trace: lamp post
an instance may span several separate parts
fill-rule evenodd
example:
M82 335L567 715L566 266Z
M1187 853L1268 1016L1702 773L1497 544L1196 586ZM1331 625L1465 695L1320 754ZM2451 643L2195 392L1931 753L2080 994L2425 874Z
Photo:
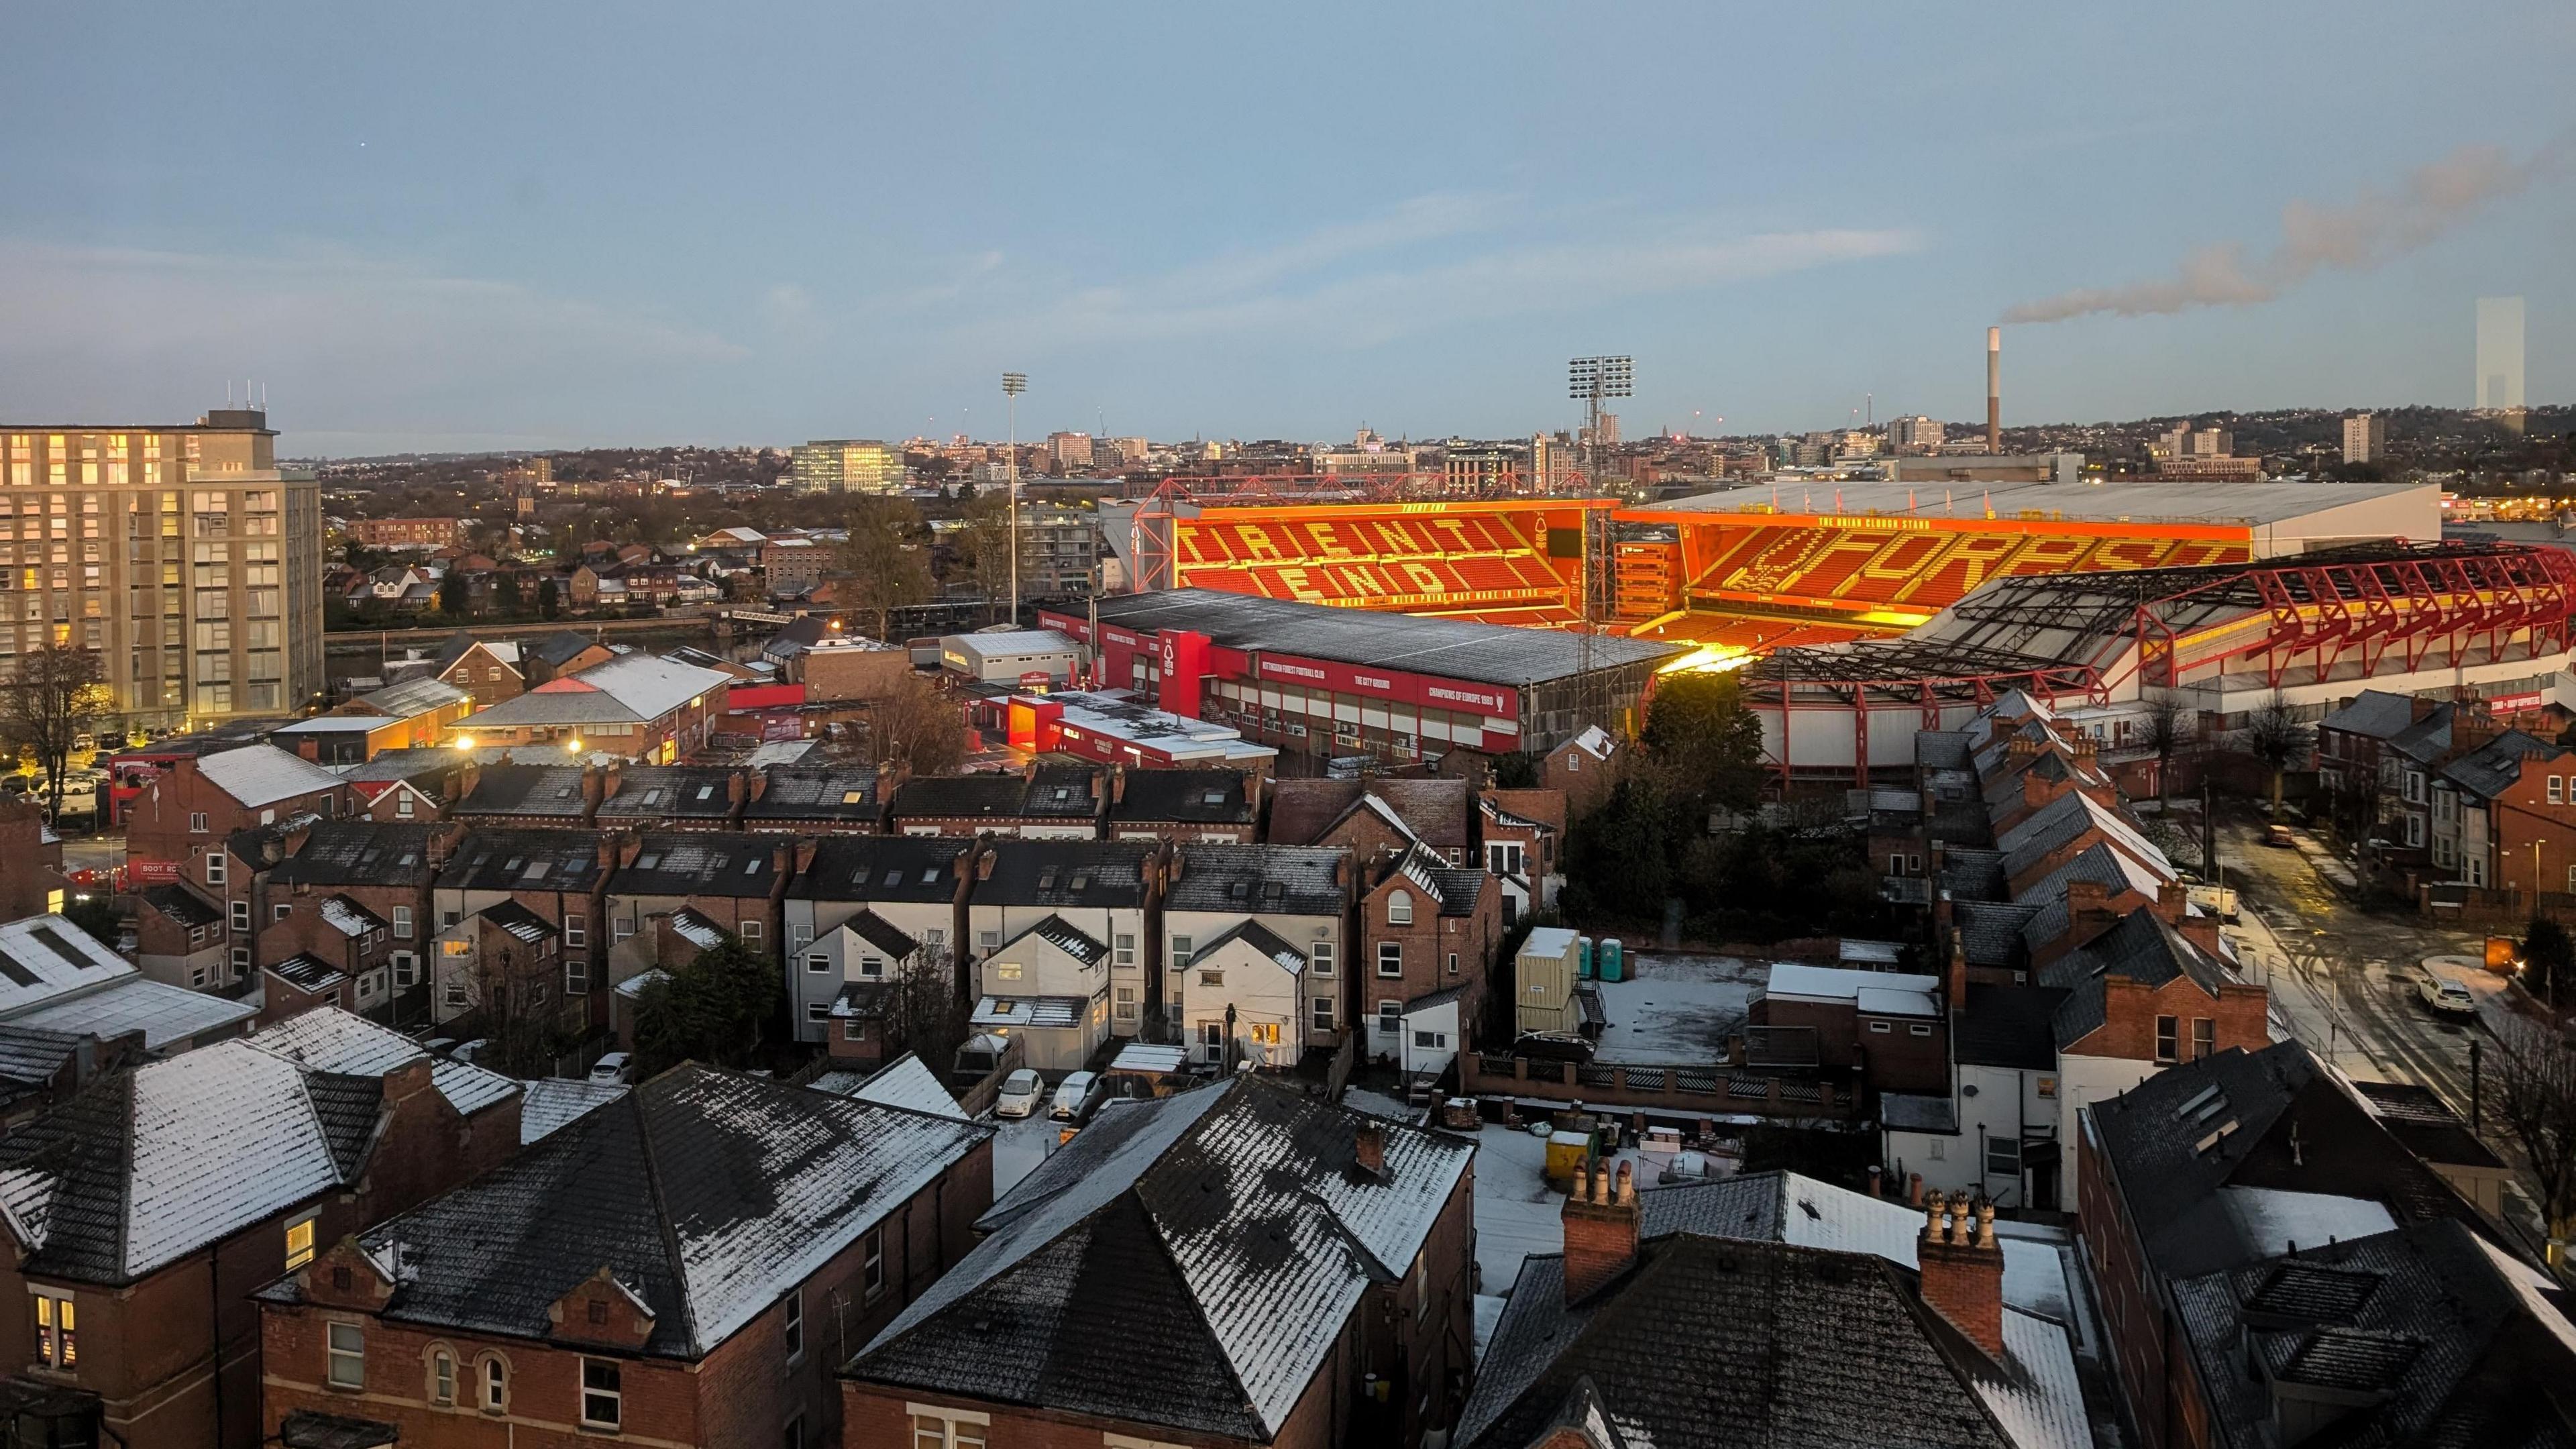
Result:
M1020 607L1019 569L1019 514L1017 488L1016 424L1016 398L1026 391L1027 379L1024 373L1004 372L1002 386L1009 412L1009 445L1007 454L1008 522L1008 544L1010 552L1010 621L1013 628L1018 626Z

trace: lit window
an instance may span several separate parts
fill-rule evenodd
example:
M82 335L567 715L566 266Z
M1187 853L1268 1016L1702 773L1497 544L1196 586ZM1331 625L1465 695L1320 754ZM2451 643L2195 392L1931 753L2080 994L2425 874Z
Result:
M33 1295L38 1331L39 1361L44 1367L66 1371L73 1370L77 1365L75 1304L73 1298L39 1293Z
M360 1389L364 1387L365 1369L363 1330L358 1324L334 1321L327 1325L326 1365L327 1383L336 1388Z
M582 1365L581 1423L584 1427L614 1429L620 1427L622 1411L621 1366L613 1360L583 1358Z
M314 1216L308 1215L290 1223L286 1229L286 1269L290 1271L300 1268L311 1261L315 1255L315 1240L316 1230Z

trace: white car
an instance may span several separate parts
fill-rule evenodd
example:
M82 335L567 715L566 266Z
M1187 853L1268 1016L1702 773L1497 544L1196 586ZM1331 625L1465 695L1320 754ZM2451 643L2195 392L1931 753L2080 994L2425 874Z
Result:
M994 1110L997 1116L1009 1118L1025 1118L1037 1111L1046 1094L1043 1078L1034 1069L1022 1068L1011 1073L1004 1081L995 1102Z
M1085 1123L1107 1097L1107 1083L1101 1075L1088 1071L1076 1071L1064 1078L1053 1096L1050 1116L1079 1125Z
M2427 973L2418 979L2419 994L2425 1005L2435 1012L2454 1015L2475 1015L2476 1008L2474 996L2463 984Z
M599 1058L589 1073L589 1080L594 1083L624 1085L632 1082L634 1066L631 1054L624 1052L610 1052Z

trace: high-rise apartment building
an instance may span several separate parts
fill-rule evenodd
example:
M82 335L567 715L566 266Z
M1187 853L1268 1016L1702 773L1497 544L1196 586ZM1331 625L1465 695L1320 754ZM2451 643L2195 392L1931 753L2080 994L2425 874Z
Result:
M2382 460L2386 447L2386 418L2381 415L2364 413L2346 417L2342 421L2342 460L2347 464L2364 464Z
M1059 469L1066 471L1091 468L1094 461L1093 438L1088 434L1062 431L1050 434L1046 444Z
M118 725L164 727L291 712L317 699L323 690L322 514L313 477L279 470L263 410L212 410L193 425L0 425L7 480L0 488L0 666L51 641L98 650Z
M1926 415L1893 418L1886 426L1886 442L1889 453L1901 455L1930 455L1938 453L1945 439L1944 425Z
M2525 406L2524 300L2520 297L2478 298L2476 305L2476 379L2473 405L2480 410L2522 410Z
M907 477L902 449L879 440L814 440L792 449L790 474L797 492L891 493L903 489Z

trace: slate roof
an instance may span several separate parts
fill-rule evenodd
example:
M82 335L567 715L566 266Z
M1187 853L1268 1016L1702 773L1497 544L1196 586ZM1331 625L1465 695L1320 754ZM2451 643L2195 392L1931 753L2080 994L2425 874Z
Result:
M2038 904L1979 900L1954 900L1952 920L1970 965L2018 970L2027 961L2029 948L2024 936L2033 918L2041 909Z
M482 890L540 889L585 893L599 877L599 835L583 830L493 828L470 830L457 845L454 855L435 883L441 890Z
M344 936L361 937L372 931L390 930L389 923L361 903L344 894L335 894L324 899L317 908L324 922Z
M2069 1047L2105 1023L2107 1010L2106 977L2123 977L2153 988L2188 975L2212 1000L2233 977L2224 963L2206 953L2151 910L2135 909L2091 941L2050 963L2038 975L2038 985L2065 989L2067 994L2052 1016L2058 1047Z
M2002 869L2007 879L2019 877L2048 856L2088 834L2098 834L2104 842L2151 871L2171 879L2174 870L2166 855L2119 815L2081 792L2069 792L2032 813L1998 838L1997 847L2005 852Z
M351 979L337 967L309 954L299 953L280 961L269 964L262 968L305 994L319 994L334 990Z
M2433 1090L2420 1084L2355 1080L2350 1085L2390 1134L2427 1163L2499 1168L2506 1166L2500 1156L2479 1139Z
M1406 847L1405 852L1394 862L1390 874L1371 890L1381 889L1397 875L1427 894L1443 916L1471 916L1488 878L1480 868L1452 867L1429 845L1418 842Z
M527 815L547 817L581 817L589 807L584 794L585 772L582 766L503 763L481 766L472 788L451 808L458 815Z
M1331 1355L1365 1289L1406 1273L1470 1162L1471 1142L1387 1123L1382 1175L1356 1166L1356 1129L1370 1118L1249 1075L1155 1101L1114 1104L1003 1197L977 1224L988 1235L855 1357L847 1372L860 1380L1246 1439L1268 1440Z
M767 898L778 874L779 837L704 831L645 832L637 837L634 860L612 870L608 888L613 895L680 896L689 894Z
M1222 947L1239 940L1292 975L1302 974L1307 969L1308 959L1304 950L1286 941L1256 920L1246 919L1196 947L1192 956L1193 963L1204 960ZM1418 1007L1423 1003L1410 1003Z
M862 940L886 955L891 961L902 962L919 949L919 942L871 910L863 910L843 925Z
M179 925L194 928L220 923L224 919L223 912L184 887L173 882L146 887L140 894L145 903Z
M936 1074L913 1053L907 1052L872 1074L852 1083L843 1094L880 1105L967 1121L964 1111Z
M341 778L352 783L403 781L418 783L430 776L443 774L458 768L460 751L431 747L413 747L381 751L367 762L339 771Z
M2052 1023L2069 993L2065 989L2041 985L2002 986L1969 982L1964 1011L1954 1018L1953 1035L1955 1058L1959 1063L2054 1073L2059 1067L2058 1041Z
M2451 747L2456 706L2447 701L2439 701L2427 716L2392 735L2384 744L2383 748L2424 765L2437 759Z
M1077 821L1097 818L1099 772L1090 765L1043 765L1027 775L1000 773L921 777L904 782L896 791L892 812L894 819L1039 820Z
M1168 911L1257 912L1271 914L1339 916L1344 908L1346 889L1333 878L1351 857L1348 849L1336 847L1192 843L1177 848L1178 876L1167 888L1163 907Z
M418 886L428 883L435 872L429 863L429 842L435 827L426 824L376 823L360 820L323 821L310 827L300 848L272 868L271 887L301 884L318 887L371 886Z
M2155 900L2161 883L2158 878L2105 843L2097 842L2079 852L2018 896L2019 903L2037 903L2037 908L2023 927L2024 942L2034 950L2060 942L2073 926L2067 899L2067 883L2074 880L2092 881L2106 886L2114 896L2125 889Z
M1268 836L1274 843L1312 845L1368 800L1374 799L1401 827L1444 854L1470 844L1476 799L1472 783L1462 778L1436 777L1425 779L1381 779L1362 781L1293 779L1274 781Z
M935 902L953 900L956 890L955 861L974 846L972 842L956 838L834 835L821 838L810 864L795 875L788 888L789 898L810 900Z
M586 1079L545 1078L525 1082L521 1108L520 1139L523 1148L557 1132L592 1111L624 1097L633 1088L623 1083L592 1082Z
M2001 901L2007 898L2008 890L2000 851L1986 848L1945 845L1939 884L1957 900Z
M1111 822L1137 823L1154 822L1219 824L1252 822L1254 811L1242 772L1214 767L1210 769L1130 769L1124 773L1122 790L1107 810Z
M33 1086L47 1083L88 1039L82 1034L31 1027L15 1023L0 1023L0 1080Z
M2340 731L2384 741L2390 739L2414 723L2412 698L2405 695L2367 689L2319 721L2318 729Z
M1006 951L1019 940L1031 937L1047 942L1086 967L1094 966L1107 958L1109 947L1057 915L1051 914L1019 933L997 949Z
M551 1306L603 1267L654 1316L644 1354L674 1359L702 1359L991 1136L985 1127L685 1064L581 1115L485 1175L364 1233L360 1245L380 1262L400 1262L400 1283L379 1316L411 1327L546 1341ZM259 1291L268 1302L297 1302L300 1291L292 1275Z
M720 768L685 766L621 766L615 792L602 801L595 818L601 820L726 819L732 814L733 771Z
M2087 1106L2105 1161L2154 1269L2175 1277L2196 1277L2276 1253L2231 1190L2250 1189L2284 1200L2268 1204L2348 1221L2368 1216L2345 1205L2378 1206L2380 1224L2472 1217L2472 1210L2433 1170L2407 1152L2302 1044L2290 1040L2251 1054L2237 1047L2157 1073L2119 1097ZM2318 1230L2307 1240L2321 1244L2328 1234Z
M2272 1258L2172 1285L2186 1341L2212 1408L2209 1431L2221 1446L2275 1446L2273 1393L2248 1360L2295 1389L2324 1390L2351 1407L2331 1431L2335 1442L2393 1446L2576 1445L2576 1420L2552 1398L2576 1369L2576 1326L2567 1321L2565 1293L2544 1274L2495 1251L2456 1221L2439 1220L2355 1240L2302 1247L2295 1257Z
M549 665L558 667L599 642L571 630L563 630L524 646L526 654Z
M552 938L560 934L555 926L515 900L504 900L485 907L474 914L519 940L532 944Z
M874 768L830 765L780 765L767 767L759 797L748 801L742 814L746 821L767 819L875 822L879 818L878 775Z
M341 778L295 755L269 745L257 744L196 757L199 774L245 808L256 808L291 798L339 788Z
M304 1012L269 1025L247 1040L256 1048L316 1070L375 1078L429 1055L409 1037L345 1011L325 1008ZM458 1113L469 1115L507 1099L521 1090L522 1084L493 1070L446 1058L432 1058L432 1083Z
M2519 779L2526 759L2534 757L2543 763L2558 760L2571 752L2518 730L2508 730L2490 742L2446 762L2439 773L2465 792L2489 800L2511 788Z
M971 898L974 904L1067 907L1135 907L1143 902L1142 863L1158 846L1153 842L1123 842L1001 839L993 843L994 858L990 876L975 883Z

